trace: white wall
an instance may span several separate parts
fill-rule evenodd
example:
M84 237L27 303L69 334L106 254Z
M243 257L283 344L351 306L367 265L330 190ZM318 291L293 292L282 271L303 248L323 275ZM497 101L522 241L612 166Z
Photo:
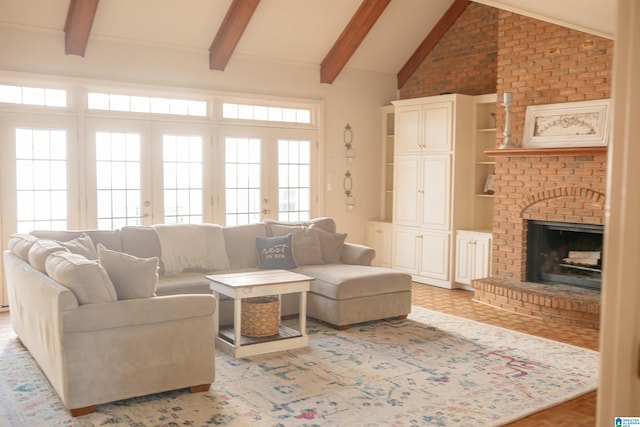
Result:
M365 222L379 213L381 129L379 108L397 97L395 75L345 69L332 85L320 84L320 68L314 65L282 62L238 56L233 56L224 72L208 70L208 50L189 50L123 43L92 38L89 42L85 58L64 55L64 36L63 32L29 31L19 28L0 28L0 70L144 84L324 100L324 126L320 131L323 144L322 178L329 178L323 184L323 210L318 214L334 217L340 231L349 233L348 241L365 243ZM350 123L353 128L357 158L349 168L353 175L353 192L357 200L356 208L350 212L345 207L342 180L347 167L344 157L343 132L346 123ZM327 191L327 184L331 184L331 191Z

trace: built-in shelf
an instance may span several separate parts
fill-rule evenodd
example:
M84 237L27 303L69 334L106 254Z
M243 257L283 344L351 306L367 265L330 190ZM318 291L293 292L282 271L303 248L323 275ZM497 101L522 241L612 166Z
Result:
M519 148L501 149L485 150L484 153L489 157L512 156L512 157L525 156L547 156L570 155L585 155L606 154L607 150L607 146L600 146L596 147L573 147L551 148L541 148L537 147L527 148Z

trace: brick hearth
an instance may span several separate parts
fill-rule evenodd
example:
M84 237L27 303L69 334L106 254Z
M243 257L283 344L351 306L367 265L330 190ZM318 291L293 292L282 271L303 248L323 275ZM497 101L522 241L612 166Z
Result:
M599 330L600 302L600 292L592 290L562 285L551 285L536 283L524 282L510 278L490 277L473 281L474 293L474 300L504 309L522 314L579 325Z

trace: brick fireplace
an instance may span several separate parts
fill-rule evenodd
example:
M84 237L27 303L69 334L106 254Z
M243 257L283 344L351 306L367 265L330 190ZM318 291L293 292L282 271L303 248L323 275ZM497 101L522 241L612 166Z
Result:
M553 149L531 150L525 156L516 151L496 152L496 173L494 207L492 276L474 282L474 298L478 301L525 314L569 322L591 327L599 327L600 297L598 290L584 289L566 285L551 285L526 282L527 256L527 225L530 220L583 224L603 225L605 197L607 157L605 148L586 148L575 152L571 149L561 150Z

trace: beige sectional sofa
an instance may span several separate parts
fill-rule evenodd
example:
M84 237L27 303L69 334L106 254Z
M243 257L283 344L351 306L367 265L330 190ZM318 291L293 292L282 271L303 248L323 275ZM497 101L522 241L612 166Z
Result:
M194 391L207 390L214 379L214 323L219 315L221 324L233 323L233 303L220 300L219 313L215 313L215 301L205 275L256 270L262 262L256 249L256 238L290 236L296 267L292 270L315 278L307 299L309 316L343 329L351 324L393 317L405 318L411 309L411 277L406 274L370 265L376 253L369 247L345 242L346 235L336 232L335 222L327 217L299 223L280 223L273 221L240 226L186 225L127 226L119 230L41 231L13 237L4 256L12 325L18 336L31 353L73 415L89 412L98 404L161 391L189 387ZM284 295L282 301L282 316L299 313L297 295Z

